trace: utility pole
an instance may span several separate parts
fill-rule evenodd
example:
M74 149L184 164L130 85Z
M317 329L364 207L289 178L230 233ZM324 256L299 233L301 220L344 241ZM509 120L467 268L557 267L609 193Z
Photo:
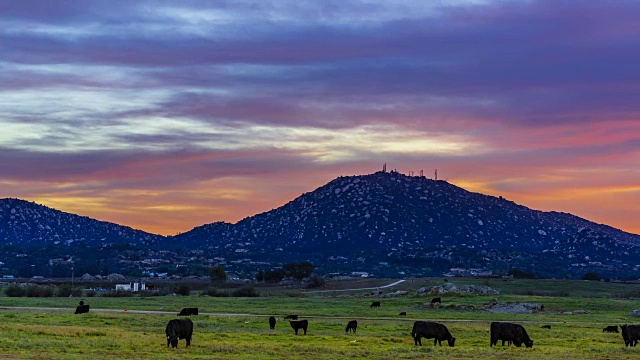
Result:
M438 180L438 172L436 168L435 171L435 180Z

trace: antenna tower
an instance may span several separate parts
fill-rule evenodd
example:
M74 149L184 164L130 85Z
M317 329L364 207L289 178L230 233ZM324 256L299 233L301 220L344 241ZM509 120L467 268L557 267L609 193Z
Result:
M435 171L435 180L438 180L438 172L436 168Z

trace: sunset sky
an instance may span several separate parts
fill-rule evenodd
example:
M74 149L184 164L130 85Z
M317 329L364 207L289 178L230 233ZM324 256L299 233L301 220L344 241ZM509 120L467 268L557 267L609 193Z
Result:
M429 178L437 167L439 177L465 189L506 198L534 209L566 212L640 234L640 1L298 1L29 1L0 0L0 196L24 199L62 210L161 234L175 234L212 221L235 221L279 206L340 176L368 174L382 169L382 163L403 173L424 171Z

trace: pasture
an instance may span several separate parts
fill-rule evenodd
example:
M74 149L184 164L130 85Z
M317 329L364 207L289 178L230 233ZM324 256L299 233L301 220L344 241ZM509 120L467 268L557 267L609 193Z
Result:
M636 285L575 281L542 280L497 281L489 285L501 291L499 302L535 302L545 305L545 311L521 315L447 309L428 309L420 306L431 298L411 296L419 287L442 283L440 279L413 279L397 286L409 291L411 295L394 298L382 298L379 310L368 307L374 298L360 296L362 291L326 293L293 294L291 288L280 292L271 288L267 296L248 298L193 296L132 297L118 298L96 297L83 299L92 306L89 314L73 315L80 298L11 298L0 295L0 359L85 359L89 358L132 359L270 359L296 358L313 359L410 359L433 358L474 359L494 358L499 359L624 359L640 356L640 348L626 348L619 333L602 333L606 325L640 323L639 319L627 317L629 310L640 308L640 301L636 299L612 299L613 295L636 291ZM535 344L531 349L504 346L489 348L489 325L491 321L508 321L522 323ZM194 323L194 333L191 347L185 349L185 342L180 340L178 349L167 348L164 327L184 307L199 307L200 315L191 317ZM415 347L409 332L415 320L433 320L445 324L456 339L455 347L442 346L432 347L433 341L423 339L423 347ZM442 304L477 305L487 304L493 296L455 295L442 294ZM288 314L298 314L309 321L308 335L296 335L283 317ZM345 333L346 323L354 319L359 320L357 334ZM457 284L482 284L478 279L452 279ZM357 287L347 281L329 285L335 289ZM587 310L590 314L576 315L561 315L565 311L578 310ZM272 315L278 319L275 330L269 330L268 319ZM547 296L527 295L529 289L533 293ZM541 325L551 325L551 329L542 329ZM397 316L402 311L406 311L408 316Z

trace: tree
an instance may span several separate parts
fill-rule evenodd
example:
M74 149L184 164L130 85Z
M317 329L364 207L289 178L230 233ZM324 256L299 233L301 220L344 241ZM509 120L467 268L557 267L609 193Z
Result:
M293 278L297 280L301 280L306 277L310 276L313 271L314 267L311 263L305 262L300 263L290 263L284 264L284 268L286 275Z
M261 282L264 280L264 272L261 270L259 270L256 275L256 281Z
M584 280L598 281L600 280L600 276L596 273L592 272L588 272L584 274L582 278Z
M218 265L218 266L211 268L209 268L209 275L212 282L223 282L227 280L227 275L222 267L223 266Z

